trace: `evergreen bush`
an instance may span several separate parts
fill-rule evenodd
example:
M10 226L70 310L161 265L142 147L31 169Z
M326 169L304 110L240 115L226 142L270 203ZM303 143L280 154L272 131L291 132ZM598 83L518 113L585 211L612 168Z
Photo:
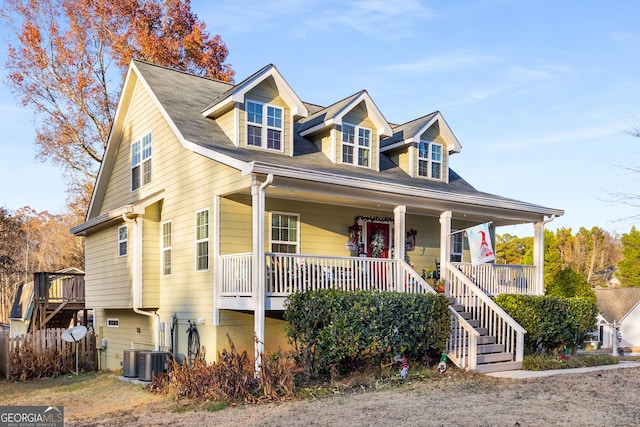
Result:
M450 331L450 321L447 299L443 295L365 292L349 292L324 290L292 294L288 300L285 315L287 336L293 345L297 356L308 377L326 376L333 371L342 374L351 372L368 362L380 364L392 362L395 355L404 355L411 360L421 360L428 355L436 355L443 351Z

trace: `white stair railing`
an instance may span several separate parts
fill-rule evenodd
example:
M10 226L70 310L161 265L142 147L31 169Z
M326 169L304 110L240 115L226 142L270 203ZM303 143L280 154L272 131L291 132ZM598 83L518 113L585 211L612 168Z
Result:
M478 327L487 329L487 336L492 336L498 339L496 343L504 345L504 352L514 354L515 362L522 362L524 354L524 335L527 331L520 325L479 288L476 284L451 263L448 263L446 271L449 291L449 295L454 298L455 303L463 305L466 311L471 313L471 318L479 321Z

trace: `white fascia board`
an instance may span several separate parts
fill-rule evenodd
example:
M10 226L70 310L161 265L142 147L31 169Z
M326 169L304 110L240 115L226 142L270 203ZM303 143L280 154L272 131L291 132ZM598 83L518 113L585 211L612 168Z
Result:
M225 108L227 106L235 102L233 95L232 95L220 101L201 113L204 117L208 117L213 116L215 112Z
M264 163L250 162L250 167L244 174L250 173L271 174L278 176L322 183L375 191L379 193L385 192L409 197L428 198L449 202L489 207L493 208L514 210L539 215L563 215L564 211L548 208L514 200L508 200L500 201L495 198L478 195L466 195L437 190L432 190L396 184L351 177L344 177L331 173L326 173Z
M93 211L95 207L94 203L97 198L103 199L107 183L103 181L106 168L111 169L118 151L114 141L120 142L122 131L128 112L128 108L123 108L124 99L128 105L131 101L137 80L142 80L140 73L132 60L125 78L119 100L117 106L112 127L98 173L86 217L88 221L93 215Z
M92 228L122 217L123 214L144 215L145 209L149 206L163 199L164 197L164 190L161 190L145 198L134 203L121 206L96 217L70 229L70 232L75 235L83 235L88 230Z
M313 133L328 128L326 127L331 127L335 125L341 125L342 123L341 119L336 121L333 117L329 119L324 121L314 126L299 133L300 136L304 137Z
M241 161L231 157L203 147L184 138L166 110L142 76L140 76L140 81L146 89L149 95L167 123L182 145L187 149L211 159L227 165L238 170L243 170L246 166L246 162Z
M269 66L263 72L258 74L248 81L244 82L241 86L234 89L231 95L217 103L202 113L206 117L212 116L217 111L228 106L230 103L244 103L245 97L247 93L269 77L272 77L276 85L276 90L283 98L291 110L293 116L299 118L308 116L308 111L300 99L286 82L274 66Z
M346 105L334 115L334 120L340 124L342 123L342 117L345 115L361 102L364 100L370 113L369 116L376 126L378 136L391 136L393 133L391 127L366 91L362 91L359 95Z

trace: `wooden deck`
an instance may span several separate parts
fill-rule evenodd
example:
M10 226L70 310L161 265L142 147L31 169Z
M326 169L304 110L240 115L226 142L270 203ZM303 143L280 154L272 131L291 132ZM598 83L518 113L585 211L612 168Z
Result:
M67 328L73 325L86 324L87 318L85 303L85 291L84 274L76 273L61 273L39 272L34 274L34 309L29 327L29 331L51 328Z

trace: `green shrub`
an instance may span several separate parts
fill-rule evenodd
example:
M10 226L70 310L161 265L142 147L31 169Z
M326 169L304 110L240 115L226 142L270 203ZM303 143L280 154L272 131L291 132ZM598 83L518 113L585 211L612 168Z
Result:
M551 354L568 347L575 353L575 348L590 336L591 332L596 329L596 317L598 310L595 301L589 298L568 298L545 296L517 295L503 294L495 297L495 302L520 324L526 329L525 340L525 354L544 353Z
M609 365L615 364L619 363L618 359L608 354L594 355L581 355L572 357L568 359L563 359L556 357L537 354L525 356L523 363L523 369L535 371L576 368Z
M325 376L334 370L341 374L351 372L371 359L378 364L392 361L395 355L402 354L413 360L420 360L429 353L436 354L444 349L450 329L450 322L447 299L442 295L423 295L396 293L355 292L329 291L299 292L289 297L285 314L287 336L294 346L298 358L308 377Z
M546 295L550 296L570 298L573 297L584 297L596 300L595 293L586 279L586 278L575 271L570 267L566 267L556 272L552 277L550 282L547 286Z

